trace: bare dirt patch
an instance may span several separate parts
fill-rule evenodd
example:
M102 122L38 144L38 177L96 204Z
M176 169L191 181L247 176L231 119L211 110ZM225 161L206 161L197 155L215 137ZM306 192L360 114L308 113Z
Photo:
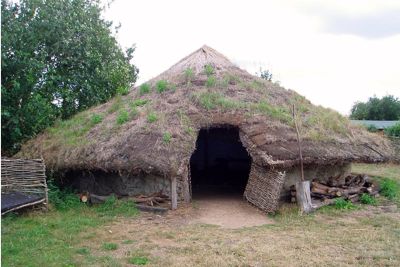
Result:
M191 223L194 224L199 223L217 225L223 228L233 229L256 226L275 223L272 219L268 218L266 214L250 204L237 195L203 195L194 200L194 205L197 211Z

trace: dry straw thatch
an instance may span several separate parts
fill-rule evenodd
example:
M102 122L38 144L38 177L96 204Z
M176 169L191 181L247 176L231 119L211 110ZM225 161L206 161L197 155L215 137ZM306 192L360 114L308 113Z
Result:
M241 140L257 165L278 168L285 168L298 164L296 136L290 112L290 105L295 104L297 108L303 141L304 164L334 164L354 161L377 162L389 160L395 156L390 141L356 126L352 126L349 120L332 110L313 105L306 99L294 91L285 89L274 83L260 79L237 67L221 54L209 47L203 46L157 77L142 85L133 89L126 95L120 95L108 102L83 112L66 121L61 121L44 133L26 143L17 157L43 157L48 168L59 170L92 170L119 171L155 173L169 177L184 172L195 147L198 132L201 128L228 125L238 127Z

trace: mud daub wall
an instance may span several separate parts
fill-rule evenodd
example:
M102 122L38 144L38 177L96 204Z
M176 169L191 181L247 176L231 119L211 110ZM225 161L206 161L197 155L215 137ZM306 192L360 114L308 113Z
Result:
M349 163L339 165L309 165L304 167L304 175L306 180L316 180L325 183L329 180L334 181L337 185L344 184L344 180L347 175L351 173L351 164ZM283 201L289 199L290 195L290 186L294 185L301 179L301 175L299 167L297 167L286 170L286 175L284 184L281 193L281 200Z
M276 170L272 170L265 167L263 167L253 164L252 165L247 185L244 194L244 196L248 201L261 209L266 212L273 212L277 210L279 202L281 189L283 185L285 180L285 176L284 172L280 172Z
M160 192L169 196L170 194L170 182L168 178L151 174L140 173L135 175L127 173L111 172L95 171L89 172L87 171L83 172L70 172L65 175L66 183L77 189L81 192L88 191L95 194L102 195L116 194L122 196L133 196L141 194L148 195L153 193ZM183 193L182 184L178 182L178 189L177 187L178 195L181 197Z

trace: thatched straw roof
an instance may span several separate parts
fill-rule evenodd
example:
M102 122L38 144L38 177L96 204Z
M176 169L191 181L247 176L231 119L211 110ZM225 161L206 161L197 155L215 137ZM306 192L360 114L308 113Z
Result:
M230 125L239 127L241 139L256 164L283 167L293 166L298 163L296 137L289 107L294 103L298 110L303 139L304 159L306 164L332 164L353 161L376 162L385 161L394 156L390 142L383 137L370 133L358 126L351 125L349 120L332 110L313 105L306 99L294 91L283 88L277 84L256 77L237 67L221 54L209 47L204 46L173 66L168 70L143 85L132 89L127 95L117 96L108 102L78 114L69 120L60 122L45 132L25 144L18 156L23 157L43 157L48 167L56 170L77 169L91 169L153 172L168 175L179 171L188 161L194 150L198 131L204 127Z

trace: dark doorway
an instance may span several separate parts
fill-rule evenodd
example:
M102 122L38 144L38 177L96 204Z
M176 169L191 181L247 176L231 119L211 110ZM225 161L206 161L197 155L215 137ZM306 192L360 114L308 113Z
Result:
M196 145L196 149L190 160L192 194L194 198L199 194L219 193L228 194L238 194L243 195L248 180L251 163L251 158L241 142L239 136L239 129L236 127L226 127L222 128L212 128L200 130Z

